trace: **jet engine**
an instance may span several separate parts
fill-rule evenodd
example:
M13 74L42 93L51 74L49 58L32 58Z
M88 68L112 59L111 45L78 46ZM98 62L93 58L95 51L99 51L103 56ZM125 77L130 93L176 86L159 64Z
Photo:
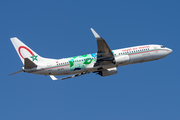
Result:
M114 68L110 68L105 70L99 71L98 74L102 76L106 76L113 75L117 73L117 68L115 66Z
M121 55L116 57L115 58L114 63L117 64L123 64L128 63L130 59L129 56L130 55Z

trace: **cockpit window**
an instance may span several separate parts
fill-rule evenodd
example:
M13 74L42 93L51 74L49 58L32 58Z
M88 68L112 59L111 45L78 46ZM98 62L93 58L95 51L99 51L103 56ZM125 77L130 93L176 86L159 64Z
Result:
M161 46L161 48L166 48L163 46Z

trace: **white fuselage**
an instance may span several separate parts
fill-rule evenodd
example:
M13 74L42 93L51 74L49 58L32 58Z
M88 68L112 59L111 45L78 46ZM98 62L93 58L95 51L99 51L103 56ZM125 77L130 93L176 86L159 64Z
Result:
M78 63L80 67L81 63L85 61L85 59L88 59L92 61L90 64L85 65L81 68L74 69L73 71L70 69L71 63L68 59L69 58L59 59L50 59L47 62L43 63L36 68L28 69L25 70L25 72L37 74L48 75L66 75L78 73L82 72L86 72L90 73L91 72L98 71L98 68L106 69L120 66L132 64L136 63L140 63L155 60L160 59L168 55L172 52L172 50L168 48L166 48L160 45L145 45L141 46L138 46L120 49L114 50L112 51L114 55L115 59L121 61L114 64L113 63L101 66L94 66L97 60L97 58L96 54L92 54L95 55L89 58L83 57L79 57L72 61L72 64L76 62L78 66Z

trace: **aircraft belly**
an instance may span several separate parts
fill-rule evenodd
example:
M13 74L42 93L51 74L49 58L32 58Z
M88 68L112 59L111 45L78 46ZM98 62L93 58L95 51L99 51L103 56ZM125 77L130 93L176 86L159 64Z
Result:
M142 54L136 54L134 55L129 55L130 59L130 63L132 64L133 63L137 63L141 61L142 61L142 57L143 59Z
M155 53L151 52L146 52L144 53L132 55L130 55L130 63L136 63L143 62L150 61L154 59L154 55L153 54Z
M150 61L153 60L153 55L152 54L154 53L150 52L152 53L148 52L147 53L143 53L142 56L142 62Z
M43 69L37 70L32 73L36 74L49 75L58 75L69 74L70 70L69 66L61 67L57 67L59 66L55 67L51 67Z
M70 67L68 66L63 66L65 67L61 67L52 69L52 70L51 74L56 75L68 75L70 71Z
M45 70L38 70L34 72L32 72L33 74L42 75L49 75L49 71Z

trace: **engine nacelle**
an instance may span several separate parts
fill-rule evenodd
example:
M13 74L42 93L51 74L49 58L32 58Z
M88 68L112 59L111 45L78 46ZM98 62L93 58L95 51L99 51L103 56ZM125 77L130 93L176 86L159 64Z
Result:
M129 62L130 60L130 59L129 55L122 55L115 57L115 61L114 59L115 64L124 64Z
M117 68L115 66L114 68L110 68L106 70L99 71L99 73L98 74L102 76L106 76L113 75L117 73Z

